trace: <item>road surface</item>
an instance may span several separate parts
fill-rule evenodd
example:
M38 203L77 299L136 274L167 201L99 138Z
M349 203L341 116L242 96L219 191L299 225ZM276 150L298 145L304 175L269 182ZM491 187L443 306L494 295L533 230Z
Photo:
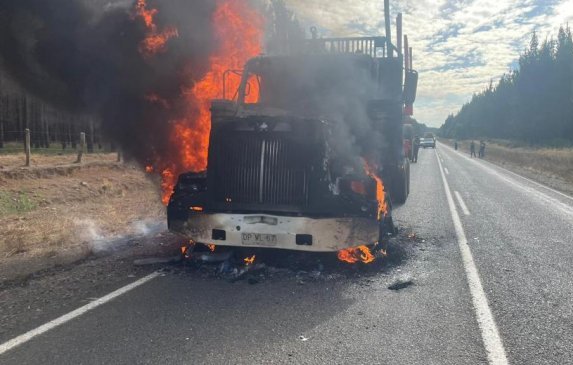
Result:
M170 270L157 275L155 267L133 267L128 260L111 258L92 260L4 286L0 294L0 364L420 364L573 364L573 198L569 197L480 160L475 160L439 143L437 149L420 150L419 163L412 165L412 191L408 203L395 211L397 224L411 240L403 242L407 255L376 273L305 282L287 277L270 278L252 286L246 280L233 283L183 270ZM409 280L414 284L399 290L387 289L394 282Z

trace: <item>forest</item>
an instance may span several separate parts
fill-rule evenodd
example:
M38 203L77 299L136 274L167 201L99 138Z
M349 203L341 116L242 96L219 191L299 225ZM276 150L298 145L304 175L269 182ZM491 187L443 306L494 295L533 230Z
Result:
M438 133L446 138L465 139L479 139L484 138L520 141L531 145L560 147L573 145L573 43L571 30L568 26L560 28L556 39L550 38L540 43L538 36L534 31L528 47L519 57L519 67L503 75L497 83L490 82L489 86L481 92L477 93L455 114L449 115Z
M44 150L50 148L75 149L80 137L80 132L86 133L87 151L92 152L104 148L100 128L100 123L96 117L82 113L59 109L22 90L4 71L0 63L0 153L7 153L22 150L24 145L24 134L26 129L30 129L31 147L36 150Z

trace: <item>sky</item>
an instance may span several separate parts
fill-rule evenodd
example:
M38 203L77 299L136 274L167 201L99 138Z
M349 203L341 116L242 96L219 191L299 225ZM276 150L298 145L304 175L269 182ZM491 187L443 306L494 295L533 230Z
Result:
M509 70L517 68L519 55L528 45L534 30L541 40L556 34L560 25L573 24L573 0L390 0L392 17L394 44L395 40L395 17L399 11L403 13L404 32L408 37L413 50L414 67L420 74L417 100L414 108L416 120L438 128L450 113L454 113L477 92L482 90ZM383 0L284 0L305 26L315 25L320 28L324 37L335 36L368 36L384 34Z

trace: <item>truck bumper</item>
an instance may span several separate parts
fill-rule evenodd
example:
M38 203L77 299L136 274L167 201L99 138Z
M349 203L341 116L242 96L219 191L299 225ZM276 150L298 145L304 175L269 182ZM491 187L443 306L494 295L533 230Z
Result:
M261 247L316 252L334 252L346 248L373 244L378 241L379 229L379 224L376 219L355 217L349 218L323 218L289 217L264 214L231 214L219 213L213 214L200 213L194 214L185 221L175 220L170 222L170 230L186 236L197 243L244 247Z

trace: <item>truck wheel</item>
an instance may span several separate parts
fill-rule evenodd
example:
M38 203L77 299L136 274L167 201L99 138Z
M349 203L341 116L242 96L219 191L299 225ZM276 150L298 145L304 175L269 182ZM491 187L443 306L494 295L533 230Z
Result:
M408 162L408 166L406 169L406 196L407 198L410 194L410 165Z
M392 197L393 202L399 204L403 204L406 202L408 194L408 181L406 167L400 171L397 175L394 180L394 187Z
M396 235L396 230L393 223L392 214L392 205L390 199L387 198L387 206L389 207L387 212L379 223L379 229L378 244L375 248L380 251L387 252L388 247L388 243L390 236Z

